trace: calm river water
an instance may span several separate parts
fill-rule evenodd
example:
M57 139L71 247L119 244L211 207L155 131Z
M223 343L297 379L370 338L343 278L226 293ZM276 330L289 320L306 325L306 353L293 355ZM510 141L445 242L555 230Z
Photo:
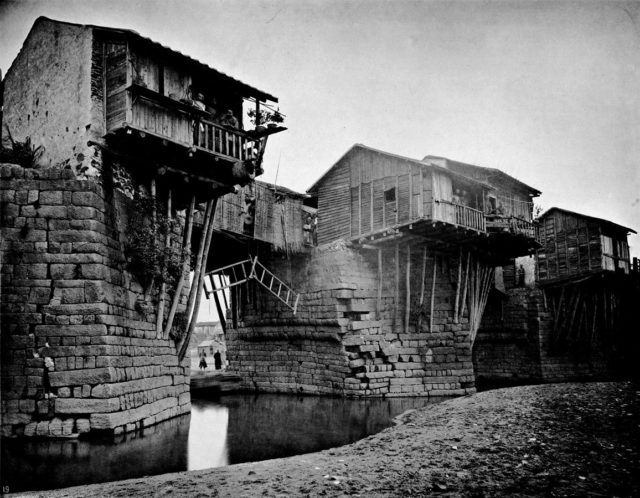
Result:
M295 455L348 444L392 425L392 419L406 410L421 407L433 402L423 398L404 398L360 400L326 397L261 394L232 394L214 398L193 397L191 414L167 421L145 430L143 434L131 434L112 440L3 441L0 464L3 489L8 486L10 491L49 489L188 470L194 470Z

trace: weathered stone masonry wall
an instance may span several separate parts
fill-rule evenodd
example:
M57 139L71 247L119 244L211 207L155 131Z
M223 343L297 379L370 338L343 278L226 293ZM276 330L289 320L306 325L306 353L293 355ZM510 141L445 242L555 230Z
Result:
M474 368L479 379L490 381L512 381L516 382L539 381L553 382L592 378L608 378L612 373L605 354L600 350L596 349L587 357L574 354L570 352L550 354L550 344L553 327L553 317L550 309L546 307L542 290L537 287L529 287L515 288L507 288L507 295L501 298L495 296L488 304L474 346Z
M93 181L75 180L72 170L32 170L9 165L0 165L0 190L2 238L1 300L2 316L2 435L57 436L99 430L118 432L133 430L190 411L188 360L179 366L173 340L156 337L154 315L145 316L135 308L142 291L140 286L123 268L122 226L115 222L124 216L124 198L108 199L103 186Z
M382 297L380 315L376 313L378 280L376 251L354 249L339 243L314 250L313 254L286 259L274 256L263 262L277 274L291 281L294 289L302 292L296 316L265 292L257 292L257 298L243 307L243 320L237 331L229 331L227 339L230 368L242 374L245 388L289 393L294 391L355 396L458 395L475 391L467 315L455 324L453 319L456 259L437 254L437 281L434 305L433 330L428 330L428 316L418 325L419 298L422 275L422 248L411 251L410 291L412 311L408 328L404 324L406 296L405 272L408 254L405 247L400 254L399 296L395 297L396 267L394 247L383 250ZM422 311L429 308L433 261L432 252L428 259L425 281L427 285Z
M103 135L102 84L101 54L95 53L92 59L92 53L101 50L101 46L93 41L91 28L58 23L40 17L25 42L24 46L8 71L5 80L4 109L3 138L7 136L5 127L9 129L14 139L22 141L29 136L33 144L44 147L44 153L40 159L40 166L45 167L68 164L79 174L89 176L97 174L100 168L94 148L87 145L88 140L95 140Z
M531 288L511 288L506 296L494 290L490 296L474 346L474 369L478 380L522 382L531 379L541 378L540 345L535 323L538 317L534 314L538 309L530 309L529 296Z

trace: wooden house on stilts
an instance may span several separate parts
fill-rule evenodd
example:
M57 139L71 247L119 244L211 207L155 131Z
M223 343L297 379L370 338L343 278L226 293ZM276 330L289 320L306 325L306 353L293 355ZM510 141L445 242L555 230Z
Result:
M0 86L2 107L0 138L4 157L19 164L2 165L2 242L0 250L2 269L2 435L71 436L90 431L124 432L139 429L190 411L189 360L185 355L196 321L207 267L215 265L217 250L213 237L222 215L223 195L239 191L260 175L268 137L285 129L274 96L177 51L127 29L69 23L38 17ZM32 149L33 154L21 154L17 143ZM12 406L6 414L4 399Z
M308 204L317 203L317 248L299 254L269 259L269 264L301 293L296 315L264 295L243 305L238 327L228 332L229 365L244 377L245 387L269 391L297 391L365 396L438 395L461 394L475 390L471 348L493 280L493 267L510 258L532 252L537 246L530 199L540 192L513 179L513 183L474 178L450 168L445 158L415 160L356 144L310 188ZM521 211L503 214L508 221L496 232L487 229L487 221L497 219L499 214L491 211L491 197L518 198L525 193Z
M474 366L480 382L497 383L609 379L622 376L637 375L636 367L640 344L637 333L637 306L640 301L640 270L637 259L630 261L627 235L636 231L611 221L554 207L538 217L540 246L524 271L523 260L513 261L501 268L504 276L504 293L495 292L491 295L474 350ZM531 278L512 278L529 272Z

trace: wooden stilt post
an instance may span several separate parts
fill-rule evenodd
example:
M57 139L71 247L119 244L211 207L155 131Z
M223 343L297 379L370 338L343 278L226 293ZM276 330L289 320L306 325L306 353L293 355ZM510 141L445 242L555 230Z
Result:
M438 253L434 252L433 274L431 292L430 315L429 332L432 333L433 331L433 318L434 312L435 294L437 271L437 254Z
M239 302L241 297L239 291L240 287L233 287L231 295L232 313L233 325L234 329L238 329L239 315Z
M395 247L395 277L394 300L394 316L393 320L394 324L394 329L397 327L398 323L399 292L400 280L400 253L399 244L400 243L396 242Z
M594 292L593 296L594 298L593 319L590 340L591 344L595 343L596 332L597 328L597 323L598 301L598 297L596 293Z
M156 202L156 180L154 176L152 179L151 177L150 188L150 193L152 201L152 219L155 229L156 221L157 223Z
M462 272L462 246L459 250L458 265L458 271L457 278L456 293L454 307L454 323L458 323L459 321L458 317L460 292Z
M383 273L382 265L383 263L382 253L382 249L383 248L379 247L377 252L378 262L378 280L376 312L377 320L381 319L382 294L382 289L383 281L382 283Z
M463 317L464 315L466 305L467 293L469 283L469 279L470 263L471 255L470 251L467 251L467 255L465 267L465 275L462 294L459 314L459 318Z
M473 313L473 325L471 328L471 344L473 344L479 328L483 312L491 289L494 270L490 266L481 267L480 273L481 277L478 279L480 283L478 287L479 291L473 311L470 307L470 314Z
M213 275L210 275L210 281L213 291L213 295L216 307L217 312L224 334L226 334L226 319L223 313L219 297L218 296L218 292L214 280Z
M405 333L408 334L410 317L410 299L411 301L410 284L411 248L409 244L407 251L406 276L405 280L406 288L405 323L404 325Z
M199 280L208 231L211 224L213 207L213 201L208 201L204 221L200 238L198 253L196 259L196 265L194 269L194 275L190 290L185 314L187 322L189 324L195 306L196 296L198 290L197 287Z
M421 281L421 286L419 302L419 312L418 323L417 327L420 332L423 318L423 311L425 288L426 271L427 263L427 246L425 245L423 249L423 259Z
M156 206L156 180L154 176L150 182L150 194L152 202L152 229L154 240L154 245L156 242L155 238L156 236L157 219ZM151 281L144 293L145 301L148 299L152 291L155 286L155 277L152 277Z
M194 329L197 322L197 318L204 285L204 275L206 271L207 262L213 233L214 215L218 199L214 198L212 202L212 206L209 226L208 227L202 262L201 270L198 276L196 298L194 309L189 324L188 329L181 347L179 355L179 359L181 362L186 353Z
M187 216L182 258L182 270L178 281L169 313L163 336L168 339L175 315L180 299L185 280L188 276L188 272L190 263L191 247L191 238L194 216L195 218L195 195L192 197Z
M158 339L162 337L164 314L166 285L164 278L162 278L161 283L158 306L157 308L156 337ZM172 210L172 191L169 187L167 195L167 222L164 246L165 252L163 259L163 264L166 270L167 261L166 260L167 254L171 246L171 223L170 225Z
M226 289L222 291L222 295L224 304L225 310L229 309L229 305L226 292ZM222 275L218 275L219 287L225 286L224 285L224 283L222 279Z

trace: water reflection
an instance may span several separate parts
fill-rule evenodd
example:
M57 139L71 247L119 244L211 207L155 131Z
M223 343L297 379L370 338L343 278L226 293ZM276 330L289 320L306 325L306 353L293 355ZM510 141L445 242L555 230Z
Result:
M227 431L229 420L229 410L218 402L204 402L193 398L192 403L192 423L188 441L188 470L196 470L227 465L229 464L227 441Z
M430 402L425 398L410 399L404 398L359 400L308 396L235 394L214 398L192 398L192 414L164 422L137 434L130 434L109 440L3 441L1 468L2 486L9 486L11 491L48 489L187 470L194 470L245 462L290 456L347 444L388 427L394 417L408 409L424 406Z
M190 415L185 415L145 429L143 433L133 433L115 438L90 440L4 440L2 446L2 459L1 464L2 486L9 486L10 491L50 489L89 483L94 483L138 477L185 470L187 466L187 445Z

